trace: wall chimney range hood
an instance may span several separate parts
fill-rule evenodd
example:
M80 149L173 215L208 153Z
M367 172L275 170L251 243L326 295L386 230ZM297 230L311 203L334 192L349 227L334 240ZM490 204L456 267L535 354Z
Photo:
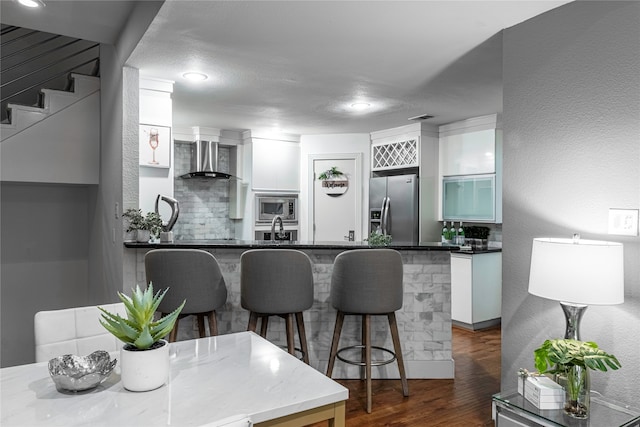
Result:
M181 178L188 179L195 178L218 179L229 179L233 177L229 174L218 170L219 143L215 141L197 140L192 144L191 151L191 172L181 175Z

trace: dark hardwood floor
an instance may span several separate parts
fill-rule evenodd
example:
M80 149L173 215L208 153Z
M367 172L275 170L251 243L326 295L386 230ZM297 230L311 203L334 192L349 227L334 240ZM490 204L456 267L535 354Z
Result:
M500 391L500 377L501 331L500 327L473 332L458 328L453 329L453 356L455 360L455 380L409 380L410 397L406 398L402 396L400 380L373 380L373 414L367 414L365 409L366 395L364 383L359 380L338 380L349 389L349 397L346 407L346 426L351 427L359 427L390 426L394 427L415 426L462 426L467 427L484 426L493 426L491 415L491 396Z

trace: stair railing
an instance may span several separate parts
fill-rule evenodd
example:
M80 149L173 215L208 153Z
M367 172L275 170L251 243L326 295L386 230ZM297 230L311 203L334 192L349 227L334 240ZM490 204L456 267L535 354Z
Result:
M2 118L3 123L9 119L9 113L6 108L9 101L26 105L42 106L42 100L40 96L40 90L45 87L60 90L71 90L69 77L70 73L76 73L95 76L99 75L99 43L90 42L85 40L35 31L13 26L2 25L0 48L1 53L0 98Z

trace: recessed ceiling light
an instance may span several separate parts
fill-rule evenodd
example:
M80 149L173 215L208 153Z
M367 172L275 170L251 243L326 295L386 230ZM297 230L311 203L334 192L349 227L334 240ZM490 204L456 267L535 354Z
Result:
M369 103L363 102L358 102L351 104L351 108L357 111L361 111L366 109L370 107L371 106Z
M20 5L31 8L35 8L44 7L45 5L44 1L38 0L17 0Z
M188 80L193 81L202 81L207 80L208 76L202 73L194 72L188 72L183 74L183 77Z

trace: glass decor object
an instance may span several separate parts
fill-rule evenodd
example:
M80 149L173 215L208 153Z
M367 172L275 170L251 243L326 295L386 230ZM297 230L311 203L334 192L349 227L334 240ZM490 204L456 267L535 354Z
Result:
M590 399L590 384L589 369L605 372L619 369L622 365L615 356L604 351L594 342L586 342L570 339L555 339L546 341L534 351L535 368L542 374L560 374L564 377L562 384L565 391L564 411L568 415L575 418L585 419L589 417Z
M577 365L567 366L566 374L565 397L564 411L571 417L583 419L588 418L590 405L590 377L589 368Z
M622 243L590 240L583 240L576 234L573 239L545 238L534 238L533 243L528 290L530 294L549 299L559 301L565 315L566 323L565 338L580 340L579 323L588 305L609 305L624 303L624 281L623 248Z

